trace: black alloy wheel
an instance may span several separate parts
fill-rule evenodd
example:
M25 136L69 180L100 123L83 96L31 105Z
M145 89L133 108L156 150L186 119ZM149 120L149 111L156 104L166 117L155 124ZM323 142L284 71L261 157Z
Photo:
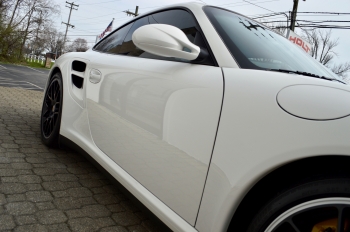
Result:
M58 144L59 133L61 121L62 107L63 95L62 78L60 73L56 73L52 78L45 93L42 107L41 120L41 137L44 144L48 146L57 146Z
M265 206L255 217L249 227L248 232L336 232L350 232L350 178L337 178L333 179L316 180L301 184L283 192L268 203Z

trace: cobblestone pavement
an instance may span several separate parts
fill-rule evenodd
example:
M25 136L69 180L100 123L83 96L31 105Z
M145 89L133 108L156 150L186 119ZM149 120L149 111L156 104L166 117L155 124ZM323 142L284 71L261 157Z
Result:
M124 232L129 231L163 231L156 221L149 219L148 214L143 212L130 201L128 197L102 173L83 156L75 152L57 149L50 149L41 143L39 127L41 102L43 94L42 92L12 88L0 87L0 231L57 231L61 232L68 231L99 231L103 232L112 231Z

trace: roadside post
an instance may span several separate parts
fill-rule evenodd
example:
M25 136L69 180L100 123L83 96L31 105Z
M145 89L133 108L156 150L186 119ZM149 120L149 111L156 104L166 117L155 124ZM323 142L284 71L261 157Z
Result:
M46 57L46 61L45 66L47 68L51 68L51 58L50 57Z

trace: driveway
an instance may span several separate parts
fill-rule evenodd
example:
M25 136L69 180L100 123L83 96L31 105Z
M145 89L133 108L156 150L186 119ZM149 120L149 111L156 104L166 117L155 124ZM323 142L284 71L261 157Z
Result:
M0 77L10 79L14 81L24 81L32 84L24 85L20 84L19 88L0 87L0 231L99 231L103 232L110 231L164 231L168 230L163 224L156 220L149 220L152 215L143 211L130 200L128 194L124 194L121 187L112 183L106 175L102 173L90 162L84 156L72 151L57 149L50 149L41 143L39 127L41 103L43 95L43 91L32 91L41 89L46 82L45 75L34 70L30 71L24 66L11 71L8 65L5 71L0 69ZM36 74L36 77L17 78L21 72L29 74ZM3 76L6 72L11 75ZM30 87L35 85L40 88Z

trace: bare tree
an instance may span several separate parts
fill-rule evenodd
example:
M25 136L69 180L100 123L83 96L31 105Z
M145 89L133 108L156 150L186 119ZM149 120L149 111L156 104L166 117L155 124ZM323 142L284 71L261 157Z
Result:
M64 39L64 35L62 32L58 32L54 27L48 26L44 28L45 31L44 36L44 40L43 47L47 50L51 52L57 54L58 52L59 54L62 49Z
M46 49L52 52L56 50L58 46L57 44L62 40L63 42L63 34L59 32L54 28L47 28L46 30L45 37L46 43L45 45Z
M312 45L311 52L311 56L327 67L331 69L334 73L341 77L345 78L348 71L350 71L350 62L339 64L332 64L333 59L339 55L333 50L339 45L339 38L333 39L331 38L332 32L331 30L325 31L318 29L315 30L309 31L303 30L304 38Z
M51 5L51 2L50 2L46 0L39 0L39 1L36 8L36 13L33 18L33 25L32 42L35 52L39 54L42 53L45 48L46 38L47 29L53 27L53 22L49 19L54 15L58 13L58 12L55 5Z
M340 65L335 65L332 67L331 68L332 71L339 76L344 78L346 77L346 73L350 70L350 62L345 62L347 63L338 64Z
M10 57L16 59L22 59L22 52L25 47L29 48L28 44L31 44L30 48L37 53L41 53L44 49L45 38L45 28L52 23L51 16L58 13L57 9L59 9L56 5L52 4L52 1L46 0L0 0L0 58L9 59Z
M338 38L333 40L331 38L331 30L327 31L315 30L310 31L312 32L306 31L304 31L304 34L308 42L313 45L311 49L311 55L321 63L325 65L327 65L337 54L334 50L335 47L339 45L339 40Z
M19 54L20 55L21 55L28 37L29 33L31 33L30 28L32 21L32 16L35 10L35 7L38 0L34 0L32 3L32 1L28 2L29 4L27 5L28 9L28 13L27 15L28 17L25 28L23 35L23 38L21 48Z
M77 38L77 40L76 38L70 46L69 45L68 51L71 52L84 52L89 49L88 44L87 46L87 41L85 39L81 38Z
M12 23L16 14L18 7L20 6L21 0L16 0L16 3L14 4L14 8L9 22L7 28L8 26L8 28L12 26Z
M10 0L0 0L0 27L3 27L3 24L6 17L9 9L10 7Z

